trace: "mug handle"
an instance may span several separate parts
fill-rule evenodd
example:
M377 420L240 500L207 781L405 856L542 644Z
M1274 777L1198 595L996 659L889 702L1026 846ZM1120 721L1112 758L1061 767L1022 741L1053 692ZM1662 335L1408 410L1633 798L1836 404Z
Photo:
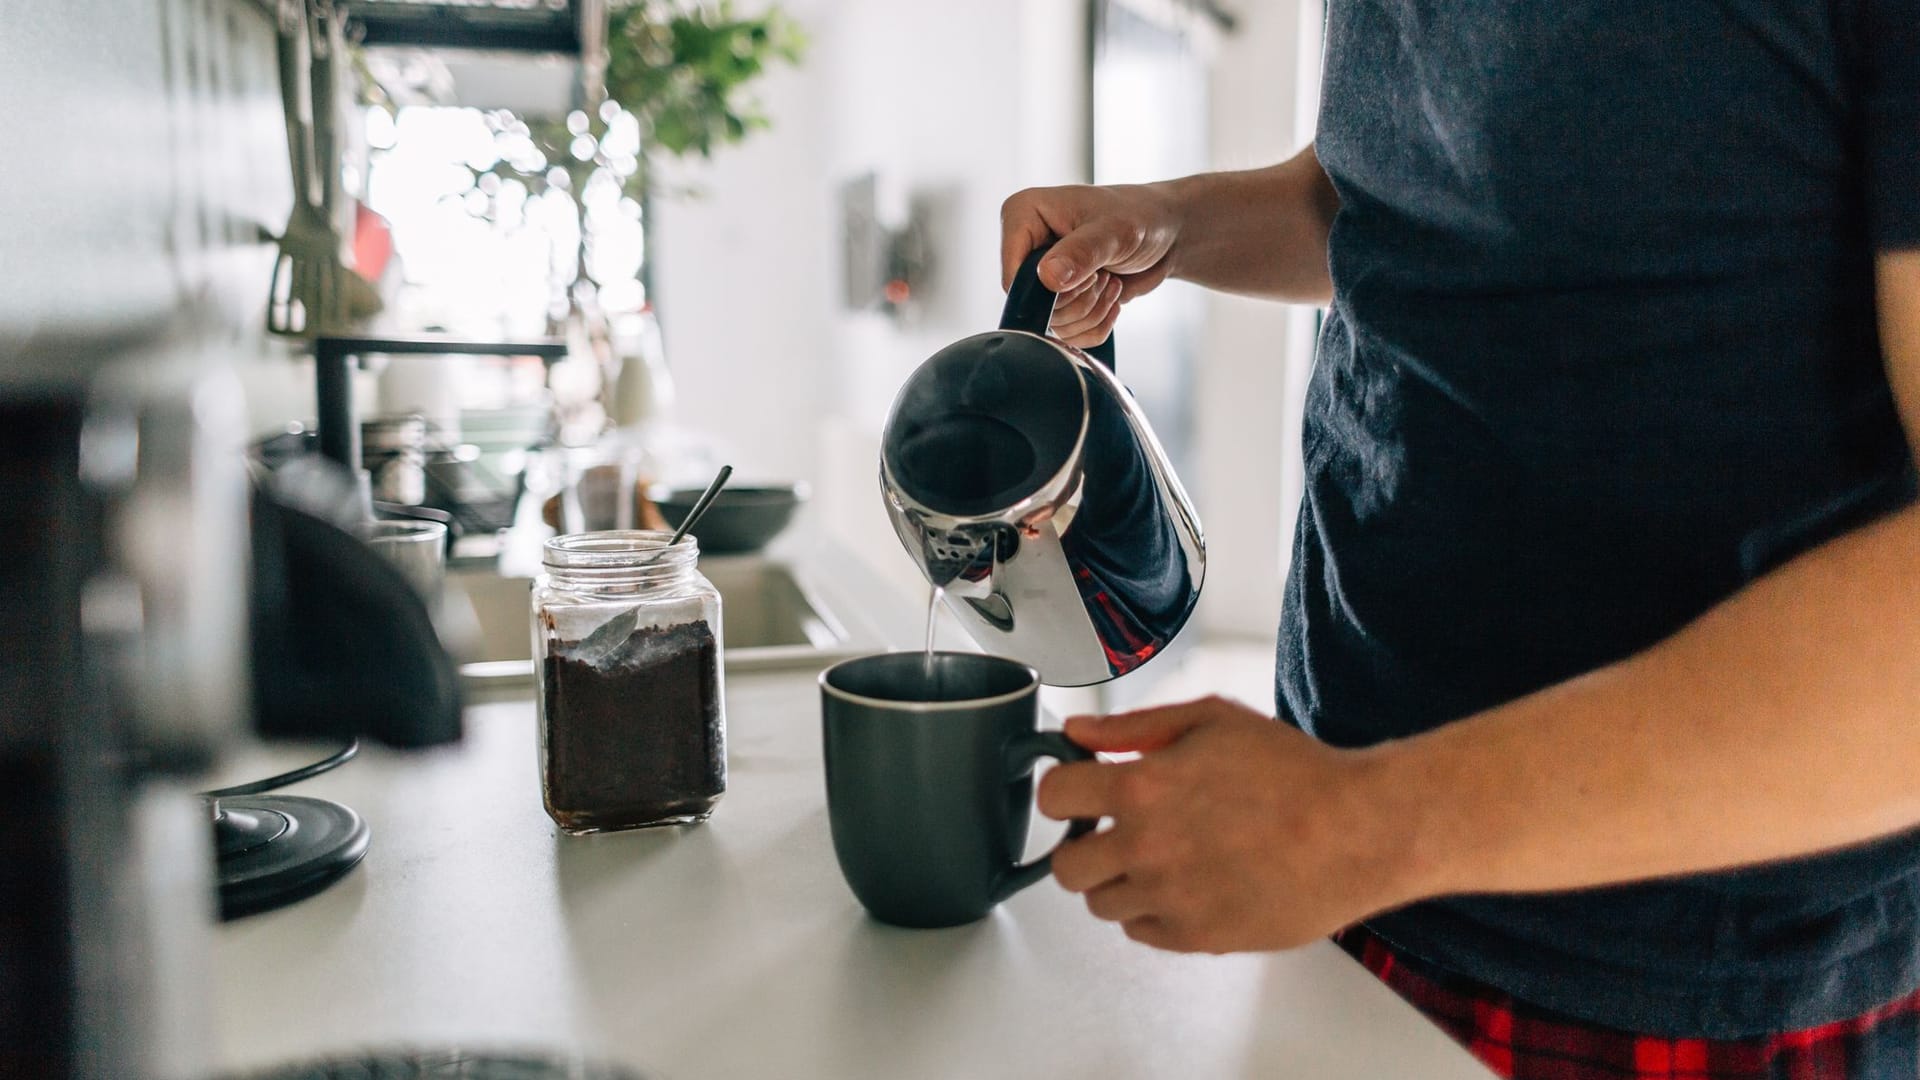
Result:
M1048 335L1057 295L1040 281L1037 274L1038 264L1055 243L1050 239L1032 250L1023 261L1008 292L999 326L1003 329L1021 330L1042 336ZM1105 341L1084 352L1112 372L1116 369L1115 334L1110 333Z
M1095 755L1057 731L1036 731L1019 736L1008 744L1006 755L1009 780L1026 775L1040 757L1051 757L1063 762L1092 760ZM998 882L994 891L994 904L1001 902L1050 874L1052 850L1032 861L1013 867ZM1061 843L1086 835L1097 829L1098 819L1077 818L1071 820Z

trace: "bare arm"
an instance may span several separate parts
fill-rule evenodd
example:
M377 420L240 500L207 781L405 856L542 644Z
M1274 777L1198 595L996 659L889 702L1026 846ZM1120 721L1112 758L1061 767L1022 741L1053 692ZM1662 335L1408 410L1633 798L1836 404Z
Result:
M1293 302L1323 304L1330 300L1332 287L1328 267L1328 234L1339 201L1311 146L1282 164L1256 170L1205 174L1169 182L1166 186L1187 216L1173 254L1172 276L1217 290Z
M1052 238L1059 241L1039 269L1042 281L1061 295L1054 317L1054 332L1075 345L1092 345L1106 338L1123 303L1152 289L1171 276L1223 291L1297 302L1325 303L1331 294L1326 242L1338 199L1311 146L1286 162L1258 170L1206 174L1148 185L1054 187L1025 190L1008 199L1002 209L1003 286L1008 285L1024 256Z
M1412 894L1570 888L1773 860L1855 843L1920 824L1920 508L1910 507L1807 552L1716 607L1662 644L1628 660L1382 751L1383 789L1425 793ZM1882 256L1877 270L1885 360L1911 442L1920 432L1920 251Z

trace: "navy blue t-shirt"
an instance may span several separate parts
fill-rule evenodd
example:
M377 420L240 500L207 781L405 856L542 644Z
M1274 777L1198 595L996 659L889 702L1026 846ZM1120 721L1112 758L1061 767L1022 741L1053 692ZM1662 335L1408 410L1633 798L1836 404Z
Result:
M1646 649L1785 559L1913 499L1915 475L1881 362L1872 280L1875 251L1920 247L1920 0L1330 0L1318 154L1341 199L1329 243L1334 296L1307 396L1304 448L1307 479L1281 634L1278 701L1283 715L1334 744L1357 746L1430 729ZM1550 896L1465 898L1423 904L1373 921L1381 936L1424 958L1564 1013L1641 1032L1724 1038L1797 1028L1849 1016L1920 985L1920 833L1830 856L1746 871ZM1673 702L1673 724L1688 723L1688 701Z

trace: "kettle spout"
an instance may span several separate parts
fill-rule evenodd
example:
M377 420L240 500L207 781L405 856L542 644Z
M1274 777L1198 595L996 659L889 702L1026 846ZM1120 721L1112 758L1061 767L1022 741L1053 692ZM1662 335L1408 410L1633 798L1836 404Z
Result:
M896 529L904 546L932 585L942 589L989 582L996 562L1004 559L1017 539L1007 527L997 522L957 524L931 522L919 515L895 518Z

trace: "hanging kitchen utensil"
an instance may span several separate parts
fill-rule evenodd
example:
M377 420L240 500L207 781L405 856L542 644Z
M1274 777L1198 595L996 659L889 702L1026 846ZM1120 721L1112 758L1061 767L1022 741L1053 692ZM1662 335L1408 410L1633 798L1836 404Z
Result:
M287 0L280 6L279 45L282 91L286 109L291 168L294 180L294 204L287 226L277 238L279 248L269 292L267 327L273 333L310 338L327 331L339 331L354 318L379 311L379 297L344 264L339 192L340 153L336 123L340 84L335 62L346 54L341 15L325 0L308 4Z
M343 143L339 125L342 102L352 100L345 82L350 68L345 27L346 15L341 6L329 0L311 0L312 61L310 71L314 107L313 134L321 213L336 238L349 236L355 228L356 203L342 194ZM324 309L320 332L337 333L382 311L384 303L369 281L347 263L348 245L336 239L332 276L335 286Z
M281 0L277 30L278 60L293 190L293 208L287 225L275 239L279 246L269 290L267 328L276 334L297 335L308 333L311 314L319 308L325 255L325 221L314 212L317 196L311 160L313 154L310 67L310 42L304 5L298 0Z

